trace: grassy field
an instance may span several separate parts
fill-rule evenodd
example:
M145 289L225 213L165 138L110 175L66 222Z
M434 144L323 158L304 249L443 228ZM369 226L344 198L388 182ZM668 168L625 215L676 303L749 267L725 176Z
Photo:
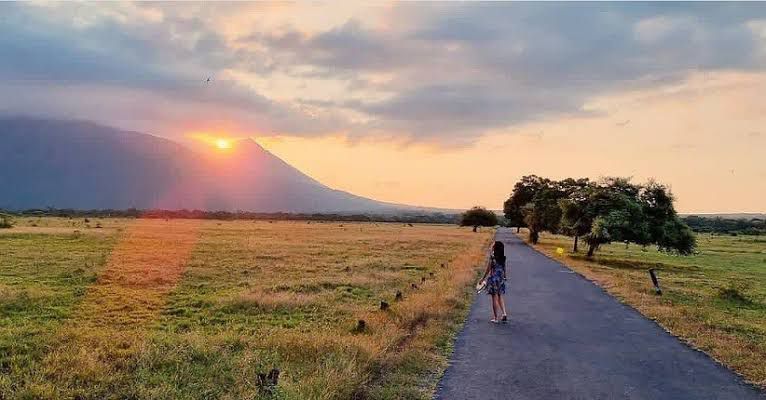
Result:
M766 387L766 237L750 236L715 236L707 234L698 236L698 254L687 257L670 255L658 252L652 248L643 249L636 245L612 244L601 247L592 261L586 259L582 250L579 254L571 253L572 239L557 235L543 234L536 249L560 260L589 279L593 280L620 299L661 324L665 328L743 375L752 382ZM657 269L664 295L655 296L648 272L649 267ZM558 255L555 250L560 247L565 249L564 255ZM521 235L527 239L527 234L522 230Z
M15 228L0 230L0 398L246 399L267 397L259 392L257 374L277 367L282 372L274 399L376 399L429 398L449 354L452 337L467 309L470 289L491 238L490 230L478 234L453 226L358 223L311 223L303 222L93 219L89 221L48 218L19 219ZM390 310L380 310L380 301L389 302ZM397 290L403 293L403 301L394 301ZM364 329L357 329L359 319L366 322Z

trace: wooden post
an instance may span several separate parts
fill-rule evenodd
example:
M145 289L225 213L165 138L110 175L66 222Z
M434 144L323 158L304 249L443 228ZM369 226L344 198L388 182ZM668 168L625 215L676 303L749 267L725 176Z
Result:
M655 269L651 268L653 269L649 269L649 273L655 290L655 294L660 295L662 295L662 291L659 285L659 282L655 272Z

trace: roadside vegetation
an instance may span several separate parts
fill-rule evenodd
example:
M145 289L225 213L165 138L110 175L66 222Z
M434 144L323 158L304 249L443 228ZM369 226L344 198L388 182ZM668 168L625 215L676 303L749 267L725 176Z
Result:
M490 229L478 234L452 225L289 221L279 222L240 220L236 221L92 218L87 219L38 217L18 220L17 226L0 234L0 398L137 398L160 399L191 398L251 399L264 398L297 399L373 399L430 398L451 350L452 337L461 324L470 300L470 289L493 233ZM278 383L273 386L258 375L279 369Z
M573 238L572 251L578 253L580 237L587 243L587 256L591 258L600 246L614 242L637 244L643 246L653 245L659 250L684 255L693 254L695 247L695 238L690 228L682 222L674 207L674 197L667 187L653 180L640 184L633 184L629 178L610 177L594 182L586 178L576 179L569 178L559 181L552 180L534 175L522 177L515 185L513 191L504 204L505 218L509 226L528 227L530 243L536 244L542 232L565 234Z

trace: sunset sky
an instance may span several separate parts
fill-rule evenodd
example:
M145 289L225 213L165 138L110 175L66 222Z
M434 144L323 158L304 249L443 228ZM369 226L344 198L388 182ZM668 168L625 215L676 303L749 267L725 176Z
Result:
M631 176L639 182L652 177L671 186L681 212L766 212L766 4L752 3L513 3L366 3L347 3L208 3L1 3L0 13L0 113L88 120L165 137L193 146L217 146L221 143L198 138L253 138L275 154L326 185L378 200L435 207L463 208L478 204L499 209L519 176L532 173L553 178L614 175Z

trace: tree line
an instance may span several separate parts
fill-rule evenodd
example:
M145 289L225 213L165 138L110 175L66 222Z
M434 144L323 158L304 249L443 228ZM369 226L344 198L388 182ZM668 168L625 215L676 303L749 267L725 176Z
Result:
M0 211L9 217L14 216L20 217L45 216L80 218L88 217L107 218L151 218L174 219L202 219L225 220L284 220L317 221L377 222L420 223L454 224L459 221L459 215L446 213L419 213L402 211L398 213L383 214L367 213L351 213L347 214L335 213L286 213L282 212L270 213L238 211L177 210L152 209L142 210L133 208L127 209L110 209L88 210L47 208L43 209L31 209L20 211Z
M739 234L746 235L766 235L766 219L757 218L747 219L736 219L716 217L705 217L692 215L683 217L683 220L694 232L707 233L728 234L733 235Z
M537 244L541 232L559 233L573 237L573 251L578 253L578 244L581 238L587 245L589 258L603 244L614 242L634 243L642 246L656 245L659 250L685 255L693 253L697 244L692 230L681 220L674 208L674 197L667 187L653 180L640 184L631 183L630 178L610 177L595 181L584 178L577 179L569 178L557 181L535 175L523 176L516 184L510 196L505 202L503 211L508 226L528 228L530 241Z

